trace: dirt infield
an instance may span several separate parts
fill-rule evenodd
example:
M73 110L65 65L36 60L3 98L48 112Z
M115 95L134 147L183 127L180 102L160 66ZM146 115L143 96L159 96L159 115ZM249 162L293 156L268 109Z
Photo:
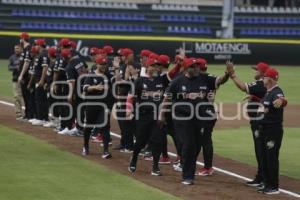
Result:
M85 158L105 166L110 169L117 171L122 174L132 177L149 185L184 199L203 199L207 200L212 199L254 199L258 200L263 199L279 199L277 200L296 199L284 194L276 196L267 196L259 194L252 188L245 186L244 182L236 178L225 175L221 173L217 173L211 177L198 177L194 186L183 186L180 182L181 178L180 173L173 171L171 166L162 166L161 169L164 175L161 177L154 177L150 175L151 163L139 159L137 172L133 175L128 172L127 169L130 154L124 154L117 151L112 151L114 157L110 160L105 160L100 157L99 147L98 144L92 143L91 146L91 154ZM0 104L0 123L23 132L54 145L63 150L68 151L78 156L81 156L82 138L56 135L52 130L39 127L34 127L27 123L21 122L17 122L14 117L14 108ZM255 173L255 168L250 166L215 155L214 162L215 166L234 172L247 177L252 177ZM300 181L283 176L280 176L281 188L300 193ZM299 114L295 111L293 114L295 121L289 119L289 126L299 127L295 118L299 119ZM225 122L220 121L218 124L218 128L223 127L237 127L237 124L226 125ZM120 133L119 132L116 122L112 122L112 132ZM119 141L115 138L113 138L113 143L117 145ZM249 125L246 122L244 126ZM174 148L170 147L170 151Z

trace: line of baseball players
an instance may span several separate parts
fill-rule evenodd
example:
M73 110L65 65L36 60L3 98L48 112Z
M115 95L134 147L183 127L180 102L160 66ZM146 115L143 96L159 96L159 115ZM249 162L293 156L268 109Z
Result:
M182 172L182 183L186 185L192 185L195 179L195 175L208 176L213 174L213 155L212 132L217 120L217 114L214 103L214 98L218 87L231 79L240 90L248 94L248 110L258 166L258 171L254 180L246 184L250 186L258 187L258 191L267 194L278 194L279 151L283 133L283 110L287 103L283 93L277 83L279 76L277 70L262 62L253 67L255 71L255 83L244 83L238 79L232 63L227 61L224 75L216 77L207 72L207 61L202 58L187 58L182 49L176 57L173 64L167 55L159 55L149 50L142 50L139 54L139 61L135 60L134 51L128 48L123 48L114 53L114 49L110 46L90 48L89 53L93 65L89 68L82 56L76 50L76 43L67 38L61 39L56 47L48 47L44 39L36 39L31 45L29 33L21 33L20 38L20 44L15 47L23 50L16 63L16 56L10 59L10 68L13 72L15 85L20 86L25 107L24 116L19 108L20 98L16 100L17 120L27 121L37 126L55 127L58 134L80 136L84 137L82 155L87 156L90 150L89 146L90 138L95 142L101 142L103 147L102 158L108 159L112 157L109 147L111 143L110 132L110 118L113 113L117 118L121 133L120 144L112 148L125 153L132 153L128 169L133 174L137 169L138 155L144 154L145 159L152 161L151 175L158 176L162 175L158 164L171 164L167 148L167 134L172 137L177 153L177 158L173 163L174 170ZM196 172L196 160L202 148L205 167Z

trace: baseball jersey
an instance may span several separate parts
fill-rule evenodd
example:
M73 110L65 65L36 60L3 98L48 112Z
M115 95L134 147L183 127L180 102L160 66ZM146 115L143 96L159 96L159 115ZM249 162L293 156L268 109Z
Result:
M99 85L100 84L106 86L107 88L105 89L107 93L108 94L103 97L104 98L90 99L85 100L88 102L107 102L112 100L111 84L112 84L110 80L111 80L111 76L109 75L105 75L101 76L96 74L95 72L91 72L90 74L91 76L86 77L83 84L83 91L84 91L86 96L100 96L104 94L104 90L102 91L100 91L88 92L88 87L91 86Z
M66 72L67 62L62 57L58 56L55 61L54 63L53 70L53 71L58 73L58 81L68 80L67 79Z
M29 45L25 47L22 52L20 58L19 68L20 72L22 71L24 63L26 62L24 61L31 62L32 60L31 49L31 45ZM28 71L26 71L24 75L24 79L28 78Z
M80 86L83 86L84 80L84 78L82 78L80 83L78 83L78 79L80 76L88 73L88 67L86 63L81 59L79 57L75 56L76 57L72 57L67 65L66 70L67 79L68 81L73 80L75 81L75 93L78 97L77 90L77 84L80 84Z
M197 108L198 103L204 102L208 102L207 95L210 89L215 89L215 79L207 74L201 74L197 77L189 78L184 75L180 75L171 82L169 87L166 92L165 96L172 98L173 103L188 103L184 105L176 105L174 109L177 116L189 116L196 111L199 112L200 116L203 116L206 109L206 107L200 106Z
M257 80L257 81L250 83L246 83L246 91L250 96L251 94L252 98L251 97L247 106L248 115L250 118L250 123L252 123L256 121L255 119L257 116L257 110L259 106L258 104L265 95L266 93L266 89L264 86L263 80Z
M42 76L43 70L44 67L48 67L48 66L50 62L47 51L45 49L40 55L35 58L34 65L34 74L35 82L39 82Z
M137 104L148 103L154 103L151 105L155 105L157 109L158 109L163 99L163 95L169 83L169 82L166 76L158 76L158 77L151 79L147 77L140 77L136 80L134 84L135 86L135 92L136 102ZM145 113L148 112L153 112L154 110L153 106L149 105L143 105L140 109L140 111Z
M261 102L262 104L260 108L258 110L259 115L262 115L262 119L259 122L259 124L263 125L267 125L282 124L283 120L283 115L284 109L283 107L277 108L274 107L273 103L276 99L280 98L284 98L284 95L282 89L277 85L275 86L266 92L266 95L263 97Z
M50 61L47 71L47 83L49 87L50 85L53 81L53 73L55 62L56 60L52 61Z

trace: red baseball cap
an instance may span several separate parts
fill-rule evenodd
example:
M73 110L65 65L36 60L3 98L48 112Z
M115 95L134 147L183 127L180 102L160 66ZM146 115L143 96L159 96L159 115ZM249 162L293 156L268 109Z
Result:
M58 44L60 47L70 47L71 46L71 42L68 38L64 38L60 40Z
M170 64L170 57L166 55L161 55L158 57L158 61L161 65L166 66Z
M274 68L269 67L264 74L264 77L268 77L274 79L274 80L278 80L279 76L279 75L278 71Z
M153 52L152 51L145 49L140 52L140 57L149 57L151 53L152 55Z
M133 54L133 50L132 50L128 48L124 48L126 49L121 49L121 50L120 54L125 57L127 58L129 56Z
M98 64L103 65L107 63L107 61L108 61L106 56L98 56L95 61L97 65Z
M159 55L155 53L151 53L149 56L149 59L154 59L158 60L159 56Z
M61 52L61 56L66 59L66 58L70 58L71 56L71 50L69 49L63 49Z
M57 53L56 48L52 47L51 46L48 50L48 56L53 58L56 57Z
M107 45L102 48L106 53L107 54L113 54L114 52L114 50L111 46Z
M193 58L184 58L183 61L183 67L186 69L190 67L194 64L196 63L197 59Z
M159 61L156 59L148 58L146 62L146 67L147 67L159 64Z
M44 39L37 39L34 41L35 45L42 46L46 46L46 43Z
M76 42L71 40L70 43L71 48L76 49L77 47L77 43Z
M98 50L98 54L101 55L105 55L105 57L107 53L106 52L104 49L99 48Z
M99 49L97 47L93 47L89 49L89 55L97 55L99 51Z
M200 70L207 70L207 61L205 59L201 58L197 58L196 61L196 62L199 66Z
M31 38L30 37L28 33L27 32L23 32L20 34L20 38L23 39L27 40Z
M259 62L257 65L252 67L254 69L263 73L265 73L270 66L266 63L262 62Z
M36 46L32 46L31 49L31 54L36 55L38 52L38 50Z

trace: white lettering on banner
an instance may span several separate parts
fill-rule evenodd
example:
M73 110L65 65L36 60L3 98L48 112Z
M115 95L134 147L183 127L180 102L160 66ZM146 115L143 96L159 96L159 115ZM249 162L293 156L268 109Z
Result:
M234 54L247 55L251 54L251 52L247 43L195 43L195 52L200 54Z
M195 54L193 53L202 54L215 54L215 59L229 59L232 58L228 56L234 55L249 55L251 54L251 50L249 49L249 45L248 43L230 42L182 42L181 48L185 49L186 53L189 54ZM180 49L175 50L178 52L179 50ZM225 57L223 56L227 56L228 57Z

